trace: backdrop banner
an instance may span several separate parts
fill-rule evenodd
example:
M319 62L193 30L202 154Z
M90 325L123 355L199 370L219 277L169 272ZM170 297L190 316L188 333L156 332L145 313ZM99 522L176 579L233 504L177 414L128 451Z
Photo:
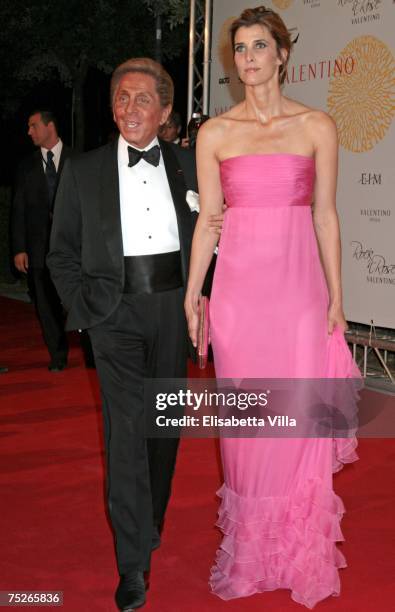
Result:
M265 0L265 6L278 12L286 23L294 43L284 89L284 94L311 107L322 109L329 113L337 123L340 145L338 194L337 199L342 235L344 304L347 320L395 329L395 181L394 128L391 122L395 112L395 65L394 54L395 0ZM212 54L210 93L210 116L219 115L243 98L242 88L234 68L228 33L230 23L245 8L258 6L260 2L249 2L237 0L214 0L213 11Z

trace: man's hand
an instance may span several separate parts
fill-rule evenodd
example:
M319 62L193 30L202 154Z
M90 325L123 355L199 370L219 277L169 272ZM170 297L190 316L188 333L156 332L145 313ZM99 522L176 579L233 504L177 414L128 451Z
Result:
M190 338L192 343L195 348L197 347L198 332L199 320L199 298L191 295L187 292L185 300L184 307L188 325L188 330Z
M224 203L223 208L223 212L219 215L212 215L209 217L208 224L209 230L219 235L221 235L224 218L224 212L226 211L227 207Z
M28 256L26 252L23 252L16 254L14 258L14 264L17 270L24 273L27 273L28 267Z

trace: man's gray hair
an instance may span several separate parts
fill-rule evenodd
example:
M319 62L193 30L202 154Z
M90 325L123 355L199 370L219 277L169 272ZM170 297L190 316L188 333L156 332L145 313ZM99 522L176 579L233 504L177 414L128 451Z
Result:
M120 82L123 76L130 73L140 73L152 76L156 84L156 88L162 108L173 104L174 94L174 85L170 76L164 68L157 62L149 58L132 58L123 63L116 68L112 76L110 88L111 104L114 105L114 98Z

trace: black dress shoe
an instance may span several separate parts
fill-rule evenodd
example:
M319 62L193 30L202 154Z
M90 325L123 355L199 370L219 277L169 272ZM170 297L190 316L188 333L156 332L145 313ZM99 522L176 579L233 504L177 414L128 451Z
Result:
M144 605L146 600L146 591L143 571L135 571L121 576L121 578L115 595L115 599L118 607L122 612L132 611Z
M161 538L159 528L156 526L153 527L152 541L152 545L151 547L152 551L157 549L160 547L161 543Z
M51 361L49 365L48 366L48 370L51 372L59 372L65 369L67 364L65 361Z

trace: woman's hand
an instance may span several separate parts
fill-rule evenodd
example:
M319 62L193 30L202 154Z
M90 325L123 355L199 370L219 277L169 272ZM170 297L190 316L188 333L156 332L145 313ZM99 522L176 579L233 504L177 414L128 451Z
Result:
M210 215L209 219L208 220L208 227L210 231L220 236L222 232L222 230L224 219L224 214L227 208L226 204L224 204L222 209L222 213L218 215Z
M330 336L337 326L343 334L348 328L348 327L343 311L342 306L338 304L330 304L328 311L328 332Z
M197 347L198 330L199 320L199 300L198 296L192 296L187 293L185 300L184 306L188 325L188 330L190 338L192 343L195 348Z

